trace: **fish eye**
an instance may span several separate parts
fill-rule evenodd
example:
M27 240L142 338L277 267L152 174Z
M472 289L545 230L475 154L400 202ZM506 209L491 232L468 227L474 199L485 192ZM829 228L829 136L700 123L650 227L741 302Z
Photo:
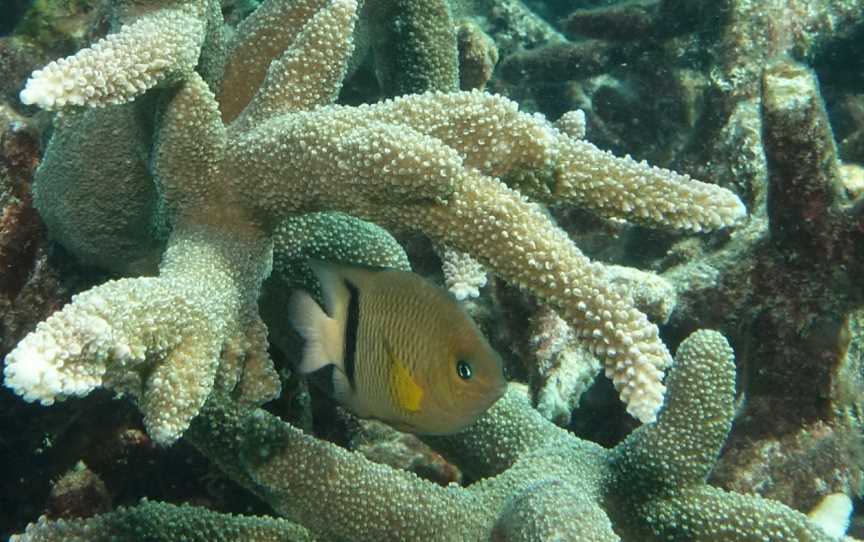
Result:
M456 370L459 377L464 380L468 380L472 377L473 371L471 365L466 361L462 360L458 360L456 364Z

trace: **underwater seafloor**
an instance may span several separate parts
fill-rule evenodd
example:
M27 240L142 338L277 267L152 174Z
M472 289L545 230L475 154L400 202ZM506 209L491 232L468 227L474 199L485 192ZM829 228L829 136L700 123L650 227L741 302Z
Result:
M828 541L863 537L864 419L864 0L365 0L349 0L183 0L4 0L0 14L0 356L36 398L58 401L47 407L0 387L0 537L21 540L742 540ZM407 265L455 292L504 360L512 390L466 433L421 439L351 415L290 370L302 346L283 320L288 291L311 281L305 259L311 257L378 265ZM55 68L29 106L18 95L31 73L114 32L122 36Z

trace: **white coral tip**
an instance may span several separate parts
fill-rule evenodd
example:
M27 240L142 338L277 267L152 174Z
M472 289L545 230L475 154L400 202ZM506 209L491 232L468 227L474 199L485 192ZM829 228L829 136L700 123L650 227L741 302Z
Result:
M36 105L42 108L49 109L54 105L57 94L56 89L43 78L39 77L29 78L24 89L20 92L19 97L21 102L26 105Z
M627 412L632 416L644 424L654 423L657 419L657 415L663 403L663 397L665 389L662 385L656 385L652 389L644 390L646 389L638 390L629 397L622 397L627 404Z
M736 203L735 207L733 211L733 218L737 220L738 219L743 218L747 215L747 211L746 207L740 198L736 198Z
M843 493L827 494L808 515L809 519L820 526L831 536L840 539L846 534L853 509L853 505L851 499Z
M31 341L24 341L6 358L5 379L5 385L30 402L39 401L46 406L52 404L62 389L61 378L55 366L48 362L40 348L35 348Z

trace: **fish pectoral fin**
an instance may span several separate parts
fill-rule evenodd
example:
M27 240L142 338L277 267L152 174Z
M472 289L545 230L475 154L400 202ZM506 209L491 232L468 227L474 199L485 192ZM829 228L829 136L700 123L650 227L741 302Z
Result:
M335 399L334 380L334 373L336 369L334 365L330 364L323 367L306 375L308 380L314 385L330 397Z
M420 410L424 394L423 388L417 383L406 364L395 354L389 342L385 339L384 344L388 357L390 365L389 378L390 376L390 388L394 402L401 409L408 412L416 412Z
M315 386L336 401L344 405L351 403L351 389L344 373L335 364L329 364L313 372L306 375L308 380Z
M290 323L305 341L304 349L301 362L298 369L301 374L307 374L315 372L329 365L335 365L341 369L341 361L342 337L340 336L338 322L329 317L318 304L307 292L299 290L293 293L289 301L287 310Z
M402 420L385 418L383 417L376 418L372 418L377 420L386 424L396 430L405 433L417 434L421 432L418 429L418 428Z

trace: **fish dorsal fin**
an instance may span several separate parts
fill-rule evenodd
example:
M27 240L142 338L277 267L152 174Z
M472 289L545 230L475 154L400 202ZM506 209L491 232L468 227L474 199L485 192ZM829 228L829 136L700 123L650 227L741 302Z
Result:
M389 374L393 398L397 406L401 409L408 412L416 412L420 410L424 393L423 389L414 379L410 371L403 361L396 355L388 341L384 339L384 344L390 365L390 369Z

